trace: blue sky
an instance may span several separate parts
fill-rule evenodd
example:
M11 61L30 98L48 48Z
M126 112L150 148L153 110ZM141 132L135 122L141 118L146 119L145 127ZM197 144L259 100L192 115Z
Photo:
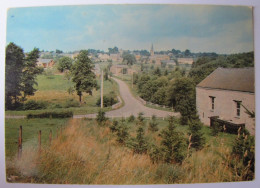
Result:
M152 42L155 50L169 50L173 48L182 50L189 49L193 52L205 52L230 53L247 52L253 50L253 30L252 11L251 7L235 6L173 5L89 5L87 6L67 6L45 7L17 8L9 9L7 17L7 43L13 42L22 47L25 51L29 51L36 47L40 49L49 50L60 49L64 51L70 51L93 48L107 51L107 48L116 46L123 49L150 49Z

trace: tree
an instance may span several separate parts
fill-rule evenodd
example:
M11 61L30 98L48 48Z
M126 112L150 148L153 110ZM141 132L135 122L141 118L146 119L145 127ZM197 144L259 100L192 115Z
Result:
M134 55L129 53L125 53L125 51L122 56L123 57L123 61L126 61L127 65L134 65L132 64L136 63L136 59Z
M108 48L109 54L112 54L119 53L119 51L117 47L116 46L113 48Z
M24 67L24 56L23 49L13 43L9 43L6 48L6 66L5 73L6 77L5 82L5 108L8 109L12 109L16 108L19 103L19 96L21 96L22 86L22 71Z
M184 159L186 155L187 142L186 141L184 138L184 136L182 133L175 131L176 127L174 124L174 117L172 116L170 116L168 121L169 123L166 129L163 130L160 135L162 137L162 141L161 142L164 161L168 163L181 163Z
M140 126L137 130L137 134L135 140L134 149L134 153L143 154L141 153L146 153L147 151L148 145L144 137L144 131L143 127Z
M34 94L36 90L34 87L34 85L38 85L36 81L36 77L37 75L42 73L43 72L43 68L37 67L37 63L36 65L37 60L39 57L39 53L40 53L38 48L34 48L29 54L28 52L26 59L25 57L25 61L22 78L23 94L23 100L25 100L27 95L34 95Z
M92 95L92 90L93 88L97 88L97 82L95 78L95 74L92 71L94 66L91 61L88 57L88 51L86 50L82 50L77 57L77 58L73 66L72 67L72 76L73 74L72 80L75 84L75 88L79 97L79 100L81 103L83 91L84 92L85 92L91 95Z
M57 68L60 72L64 72L65 70L69 70L71 69L73 60L69 57L61 57L58 61L58 66Z
M181 119L182 124L187 124L189 120L191 120L195 115L196 117L196 102L195 89L195 85L192 79L191 78L187 78L183 77L185 78L180 78L171 83L170 88L169 86L167 94L168 92L167 100L168 98L168 103L170 106L174 106L175 110L181 113L182 116Z
M205 137L203 137L203 132L201 131L202 127L201 122L197 119L193 120L192 119L189 123L189 127L190 141L191 147L197 149L195 150L199 150L202 149L205 143Z
M152 121L149 122L149 128L148 129L153 132L159 131L158 130L158 126L157 128L158 122L156 121L156 117L154 114L152 117Z
M59 54L63 53L63 51L58 49L56 49L56 53Z

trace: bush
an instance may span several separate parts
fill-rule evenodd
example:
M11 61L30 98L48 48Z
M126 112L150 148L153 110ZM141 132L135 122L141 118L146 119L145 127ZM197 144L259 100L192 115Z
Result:
M217 122L214 122L211 127L212 128L211 133L212 136L217 136L218 134L222 129L221 125Z
M64 108L77 107L81 106L79 105L81 104L77 101L73 99L68 99L68 101L67 99L63 105Z
M236 164L232 165L239 176L241 176L244 181L252 180L254 179L255 163L255 137L242 133L244 134L238 134L238 139L237 137L235 141L232 150L233 160L232 162Z
M197 149L195 150L199 150L202 149L205 143L205 137L203 137L203 134L201 130L202 129L202 125L200 121L198 120L192 120L191 122L190 120L189 127L190 141L191 147Z
M151 145L149 148L148 153L150 158L153 163L155 163L159 162L162 158L162 153L160 149L160 148L155 145Z
M105 116L105 112L101 110L99 110L97 115L96 120L97 121L99 125L103 125L103 124L107 119Z
M109 127L112 132L114 132L118 131L118 127L119 123L117 120L114 120L112 124L113 125L109 125L111 126Z
M127 125L126 125L124 120L122 119L119 125L117 130L116 131L117 138L116 140L121 144L125 144L129 136L128 129Z
M46 109L47 105L47 104L41 101L30 100L26 102L23 106L23 110L33 110Z
M135 118L135 117L136 116L132 115L128 118L128 122L134 122Z
M169 124L167 128L162 131L160 135L162 138L161 144L162 146L162 150L164 158L164 161L168 163L182 163L187 154L187 142L184 137L183 133L175 131L176 127L174 124L174 117L172 116L170 116L169 120Z
M157 128L158 122L156 121L156 117L154 114L152 117L152 121L149 122L149 128L148 129L153 132L159 131L158 130L158 126Z
M73 117L73 113L70 111L66 111L68 112L45 112L37 114L28 114L27 117L28 119L33 118L68 118Z
M164 164L160 164L157 169L155 173L155 179L159 179L157 180L163 179L165 184L171 184L178 183L178 180L182 178L185 175L182 168L180 166L176 165Z
M113 105L117 103L118 102L115 94L113 93L115 92L112 92L108 95L103 96L103 105L104 107L108 107ZM96 103L97 106L100 106L101 103L101 99L99 98Z

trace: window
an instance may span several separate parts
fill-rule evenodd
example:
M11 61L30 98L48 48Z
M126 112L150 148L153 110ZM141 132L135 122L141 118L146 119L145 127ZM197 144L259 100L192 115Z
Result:
M236 116L239 117L240 117L240 111L241 105L241 101L234 101L236 104Z
M210 98L211 106L211 110L214 110L215 108L215 97L213 96L209 96Z

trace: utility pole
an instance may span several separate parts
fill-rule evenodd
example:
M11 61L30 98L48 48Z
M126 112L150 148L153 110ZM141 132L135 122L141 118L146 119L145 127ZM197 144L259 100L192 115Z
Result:
M133 75L134 73L132 69L132 89L133 87L133 83L134 81L133 78L134 80Z
M102 69L101 76L101 110L103 107L103 71Z

